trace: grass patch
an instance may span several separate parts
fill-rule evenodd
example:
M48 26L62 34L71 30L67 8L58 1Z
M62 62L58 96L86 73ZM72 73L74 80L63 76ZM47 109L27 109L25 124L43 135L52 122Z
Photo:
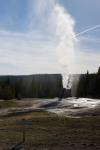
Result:
M32 112L34 113L23 114L23 115L7 117L3 118L0 122L0 128L4 128L7 130L5 131L1 130L0 133L0 146L2 145L3 141L7 144L3 145L3 149L6 148L10 147L15 143L19 143L22 139L22 132L23 126L19 126L15 124L17 120L27 119L25 120L30 120L34 123L30 126L25 127L26 131L26 139L22 146L23 149L26 150L30 149L31 150L35 149L38 150L46 150L44 149L51 150L66 150L64 149L72 150L76 150L74 149L81 150L79 149L84 150L86 149L91 150L99 150L100 148L100 117L96 117L76 118L71 118L59 117L53 114L46 112Z
M14 100L2 100L4 101L0 101L0 108L5 108L18 107L17 101L16 103Z

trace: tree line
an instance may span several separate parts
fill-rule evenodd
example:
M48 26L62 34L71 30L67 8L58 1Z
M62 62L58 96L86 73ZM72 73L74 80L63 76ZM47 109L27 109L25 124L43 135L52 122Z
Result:
M89 74L88 70L86 74L84 74L80 75L79 81L77 86L76 95L74 96L78 97L82 97L95 98L100 98L100 68L99 66L98 72L93 74Z
M26 76L0 76L0 99L4 99L7 100L11 99L32 98L49 98L58 97L60 92L63 87L62 82L62 76L59 74L44 74L40 75L34 75Z

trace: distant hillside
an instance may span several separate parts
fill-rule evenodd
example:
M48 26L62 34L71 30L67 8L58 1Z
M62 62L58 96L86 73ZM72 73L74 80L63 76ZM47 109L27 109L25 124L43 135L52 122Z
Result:
M38 74L34 75L29 75L7 76L0 76L0 99L6 99L19 98L17 99L24 98L47 98L58 97L60 92L63 87L62 81L62 77L61 74Z

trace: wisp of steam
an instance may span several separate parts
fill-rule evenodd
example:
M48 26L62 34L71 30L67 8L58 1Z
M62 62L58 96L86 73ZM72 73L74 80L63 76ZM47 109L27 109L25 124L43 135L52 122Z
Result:
M73 18L71 16L61 5L57 4L56 3L54 10L54 14L56 15L55 19L56 25L56 35L58 39L58 41L57 45L56 50L58 57L58 61L61 66L62 66L63 82L64 87L68 86L67 85L68 79L68 74L72 72L73 70L74 72L75 66L74 67L75 59L75 54L77 42L77 39L72 37L75 36L74 28L75 24L75 22Z

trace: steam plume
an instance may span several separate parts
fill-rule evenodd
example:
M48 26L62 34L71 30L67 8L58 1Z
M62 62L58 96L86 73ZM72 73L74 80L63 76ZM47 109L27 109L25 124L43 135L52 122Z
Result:
M55 42L56 40L56 44L54 48L54 52L56 49L56 53L58 58L58 64L61 65L62 69L61 71L64 77L65 75L66 77L66 73L69 74L74 68L74 62L75 58L74 56L75 48L77 43L77 39L72 37L75 37L74 26L75 26L75 22L73 18L71 16L64 8L64 7L59 4L58 0L34 0L35 4L35 13L41 21L41 28L44 30L45 27L45 33L49 33L48 34ZM64 78L64 82L65 84L65 80ZM43 24L43 28L42 26Z
M63 75L63 79L64 87L68 86L67 85L68 77L67 77L70 72L71 74L71 72L74 68L75 55L74 54L75 50L75 46L77 42L78 41L74 38L73 40L73 36L75 35L74 28L75 23L74 20L68 12L64 10L64 8L58 4L55 6L56 22L56 34L58 37L58 45L56 49L58 57L58 61L60 65L61 65L63 69L62 73Z

